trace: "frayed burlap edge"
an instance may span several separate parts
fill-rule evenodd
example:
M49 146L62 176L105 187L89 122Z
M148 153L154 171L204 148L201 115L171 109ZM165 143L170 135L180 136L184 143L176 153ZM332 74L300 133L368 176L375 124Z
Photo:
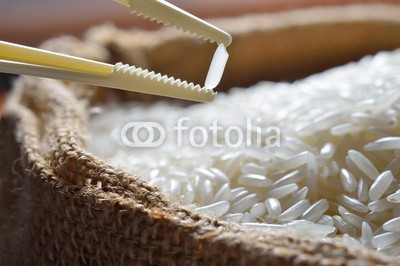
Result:
M301 238L285 233L249 230L196 213L176 204L154 187L133 175L109 166L86 151L87 101L91 88L52 80L25 77L18 80L8 101L0 125L0 181L0 265L45 264L75 265L80 264L113 265L118 264L217 265L386 265L394 262L379 254L361 249L350 249L340 244L308 238ZM68 48L81 50L100 51L89 57L106 60L109 55L102 45L74 40Z

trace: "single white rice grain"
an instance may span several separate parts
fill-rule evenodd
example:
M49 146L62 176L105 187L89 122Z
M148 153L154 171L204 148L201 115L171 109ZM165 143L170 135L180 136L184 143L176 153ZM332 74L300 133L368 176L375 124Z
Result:
M382 228L387 231L396 232L400 232L400 217L396 217L396 218L390 220L383 224Z
M362 203L358 200L354 198L352 198L346 195L341 195L338 197L338 201L344 206L357 212L362 213L367 213L369 210L367 206Z
M255 163L249 163L242 165L241 169L242 173L247 174L253 174L264 175L266 174L267 168L264 166L259 165Z
M277 230L283 230L287 229L287 226L285 225L274 224L260 223L242 223L241 226L247 228L262 229Z
M367 183L362 179L364 178L360 178L358 185L357 196L358 200L362 202L366 202L368 200L368 196L369 190L368 192L368 187Z
M222 201L226 201L230 199L232 193L231 190L229 183L225 183L225 184L221 186L221 187L217 192L214 197L213 201L215 202Z
M364 150L371 151L391 150L393 150L400 149L400 137L385 137L369 143L364 146Z
M302 214L301 218L309 221L314 222L317 220L328 210L329 206L328 202L326 199L323 199L319 200L313 204Z
M400 256L400 248L399 250L400 241L396 241L396 242L384 248L380 248L379 251L380 252L397 260L400 259L399 254Z
M296 170L280 178L273 183L272 186L273 187L275 188L290 184L295 183L297 183L301 181L305 178L305 171L297 170Z
M267 211L266 207L264 203L258 202L252 206L250 210L250 214L254 217L260 217L264 216L267 212Z
M374 247L379 249L384 248L394 243L400 239L400 232L389 232L377 235L376 235L372 238L371 242Z
M293 183L291 184L290 184L275 188L271 190L267 193L268 197L275 198L279 199L284 197L297 190L298 189L298 185L294 183Z
M340 168L337 162L336 161L332 161L329 166L329 167L331 171L331 176L335 177L339 174Z
M328 159L332 158L335 153L335 146L331 143L327 143L321 148L320 152L320 155L325 158L329 158Z
M197 208L196 207L196 211L204 212L208 212L212 213L217 216L221 216L226 213L229 209L230 207L230 203L227 201L221 201L212 204Z
M379 212L385 211L393 208L396 205L393 203L388 201L384 198L385 199L379 199L381 200L371 202L368 204L368 208L372 211Z
M278 199L274 198L268 198L264 203L270 217L274 219L278 217L281 214L282 210L281 205Z
M387 199L389 202L396 203L400 203L400 190L397 190L396 192L388 196Z
M306 185L310 190L309 189L309 194L310 200L315 201L317 200L318 196L318 185L317 181L318 167L317 162L314 155L310 154L309 155L307 161L307 166L308 172L306 176Z
M343 124L337 125L332 127L330 130L330 134L334 136L343 136L349 134L353 134L357 133L363 129L362 127L358 125L354 125L353 123L345 123Z
M306 210L310 207L310 204L308 200L306 199L305 199L298 202L288 209L279 215L277 218L280 221L286 221L293 220L297 218Z
M261 175L255 174L247 174L239 177L238 182L240 185L252 187L266 187L270 186L273 182L271 179Z
M248 195L245 197L232 204L231 207L230 211L233 212L244 212L252 207L258 201L259 197L257 194L253 193L253 194Z
M362 224L361 231L361 235L360 240L363 245L370 248L372 247L371 241L374 235L374 234L370 226L367 222L363 222Z
M202 205L206 205L210 204L214 196L213 193L213 186L210 180L205 180L201 189L201 200L200 200Z
M369 192L369 198L373 201L380 199L392 183L394 179L394 177L391 171L386 171L381 174L378 177L371 186Z
M333 226L326 225L316 224L312 222L301 220L295 220L297 221L293 221L286 224L287 227L290 228L296 229L296 233L299 235L310 237L322 238L326 237L330 234L334 233L337 229Z
M374 180L379 176L379 172L371 161L361 153L355 150L348 150L348 155L351 161L366 175L373 180Z
M340 171L340 177L341 183L344 189L348 192L352 192L356 190L358 186L358 184L357 180L351 172L344 168L343 167Z

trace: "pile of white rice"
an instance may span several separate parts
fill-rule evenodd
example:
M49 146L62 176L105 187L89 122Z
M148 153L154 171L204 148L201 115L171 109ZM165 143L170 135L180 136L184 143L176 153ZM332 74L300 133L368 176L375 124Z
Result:
M237 222L243 226L291 230L310 236L335 238L354 246L362 245L395 257L400 256L400 50L365 58L358 62L339 67L294 83L279 83L263 82L246 89L233 89L227 94L220 94L215 102L184 107L165 102L146 105L134 102L123 106L114 104L102 108L102 113L93 115L90 127L92 138L91 151L112 164L133 172L177 198L183 204L190 205L202 212L210 213L222 219ZM128 122L158 122L165 128L166 138L163 144L157 148L132 148L121 142L121 130ZM209 141L202 147L192 147L190 140L203 144L204 133L199 126L209 129L216 121L223 129L219 130L214 143L208 129ZM187 118L182 124L185 128L182 132L182 143L177 142L177 130L178 120L183 117ZM237 148L227 144L240 144L239 128L246 134L243 145Z

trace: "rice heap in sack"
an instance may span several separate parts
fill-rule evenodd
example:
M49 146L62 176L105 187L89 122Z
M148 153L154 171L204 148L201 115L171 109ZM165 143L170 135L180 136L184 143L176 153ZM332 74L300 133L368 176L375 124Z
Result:
M187 107L165 102L146 104L136 102L128 104L121 108L113 105L103 106L104 112L96 115L91 119L92 151L114 165L135 173L166 191L181 203L197 210L244 226L280 230L292 230L295 234L334 239L355 246L363 245L395 257L400 256L400 128L399 123L400 101L400 50L367 57L358 62L339 67L294 83L280 83L262 82L247 89L233 89L210 104L197 104ZM165 138L159 147L145 148L131 148L136 145L127 136L130 122L141 123L146 122L157 123L165 132ZM143 141L148 135L138 135L136 141Z

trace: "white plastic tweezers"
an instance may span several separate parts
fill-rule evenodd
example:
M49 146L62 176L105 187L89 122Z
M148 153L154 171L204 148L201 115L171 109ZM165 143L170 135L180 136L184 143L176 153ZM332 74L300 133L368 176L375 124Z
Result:
M116 0L120 3L130 7L132 11L165 25L171 25L209 41L218 43L218 47L214 55L205 83L204 87L183 81L144 69L120 63L113 65L86 59L61 54L11 43L0 41L0 72L43 77L70 81L99 86L139 92L201 102L212 102L217 94L213 90L219 83L228 58L226 48L231 42L231 36L227 33L208 23L162 0Z

